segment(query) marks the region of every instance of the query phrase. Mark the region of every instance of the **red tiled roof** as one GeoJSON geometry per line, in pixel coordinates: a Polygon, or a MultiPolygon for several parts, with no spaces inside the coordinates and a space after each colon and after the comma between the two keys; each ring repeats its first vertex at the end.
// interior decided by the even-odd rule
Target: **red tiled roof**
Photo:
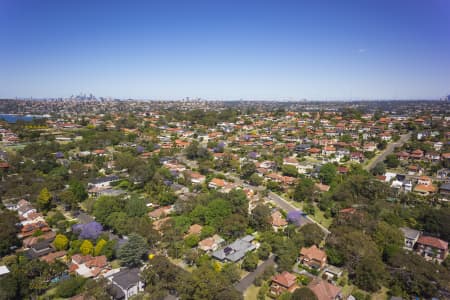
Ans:
{"type": "Polygon", "coordinates": [[[445,250],[449,249],[448,248],[448,243],[440,239],[434,237],[426,236],[422,236],[418,239],[417,243],[424,245],[429,246],[440,249],[445,250]]]}
{"type": "Polygon", "coordinates": [[[203,227],[201,225],[197,224],[192,224],[194,225],[191,225],[188,231],[188,234],[200,234],[202,230],[203,227]]]}
{"type": "Polygon", "coordinates": [[[106,266],[107,264],[107,260],[106,256],[102,255],[103,256],[97,256],[90,260],[85,263],[87,267],[91,268],[92,267],[102,268],[106,266]]]}
{"type": "Polygon", "coordinates": [[[275,211],[271,216],[272,220],[272,225],[278,227],[286,226],[287,225],[287,221],[285,219],[279,211],[275,211]]]}
{"type": "Polygon", "coordinates": [[[317,296],[318,300],[327,300],[334,299],[340,294],[341,290],[341,288],[327,282],[327,281],[319,279],[315,279],[309,283],[308,288],[312,290],[315,295],[317,296]]]}
{"type": "Polygon", "coordinates": [[[303,256],[308,258],[309,259],[313,259],[322,262],[325,258],[326,260],[326,253],[318,248],[316,245],[314,245],[306,249],[305,247],[300,250],[300,254],[303,256]]]}
{"type": "Polygon", "coordinates": [[[296,276],[286,271],[283,272],[283,273],[276,275],[272,278],[272,281],[276,282],[278,284],[287,288],[291,287],[291,286],[296,284],[296,276]]]}

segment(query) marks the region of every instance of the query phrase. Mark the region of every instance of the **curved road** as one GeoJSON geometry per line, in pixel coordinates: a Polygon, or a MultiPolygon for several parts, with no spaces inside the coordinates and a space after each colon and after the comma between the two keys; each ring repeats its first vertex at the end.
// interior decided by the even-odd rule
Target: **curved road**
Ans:
{"type": "Polygon", "coordinates": [[[410,132],[408,133],[400,136],[400,139],[396,142],[388,144],[387,146],[376,159],[372,160],[368,165],[363,168],[368,171],[369,171],[376,166],[377,163],[382,162],[383,162],[388,155],[392,153],[396,147],[401,147],[404,143],[410,139],[412,133],[410,132]]]}

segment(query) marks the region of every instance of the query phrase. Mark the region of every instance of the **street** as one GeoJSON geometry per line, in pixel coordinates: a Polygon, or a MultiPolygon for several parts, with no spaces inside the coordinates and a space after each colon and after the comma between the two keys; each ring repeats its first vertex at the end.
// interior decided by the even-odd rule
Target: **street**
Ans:
{"type": "MultiPolygon", "coordinates": [[[[288,213],[291,211],[297,211],[301,210],[292,205],[289,201],[278,195],[272,192],[269,192],[268,195],[269,200],[273,201],[278,207],[284,210],[288,213]]],[[[330,231],[319,223],[310,217],[310,216],[306,215],[306,217],[310,222],[314,223],[320,227],[325,233],[326,235],[330,234],[330,231]]]]}
{"type": "Polygon", "coordinates": [[[265,261],[258,266],[255,271],[252,272],[243,278],[237,283],[235,285],[236,290],[237,290],[242,293],[245,292],[246,289],[252,285],[256,277],[263,273],[266,268],[270,266],[275,264],[275,257],[276,256],[272,255],[265,261]]]}
{"type": "Polygon", "coordinates": [[[371,161],[368,165],[363,168],[368,171],[369,171],[375,167],[377,163],[382,162],[383,162],[388,155],[392,153],[396,147],[400,147],[408,140],[409,140],[411,136],[411,132],[407,134],[401,135],[400,139],[396,142],[388,144],[386,148],[378,155],[378,157],[371,161]]]}

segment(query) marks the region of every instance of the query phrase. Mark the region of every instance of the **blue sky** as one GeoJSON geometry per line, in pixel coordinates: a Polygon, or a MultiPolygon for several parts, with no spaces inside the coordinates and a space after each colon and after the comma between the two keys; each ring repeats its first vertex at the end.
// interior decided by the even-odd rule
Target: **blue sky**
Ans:
{"type": "Polygon", "coordinates": [[[212,99],[407,99],[437,98],[450,93],[450,0],[376,0],[244,1],[186,1],[163,0],[159,1],[100,1],[0,0],[0,97],[64,97],[81,92],[122,98],[177,99],[188,96],[212,99]]]}

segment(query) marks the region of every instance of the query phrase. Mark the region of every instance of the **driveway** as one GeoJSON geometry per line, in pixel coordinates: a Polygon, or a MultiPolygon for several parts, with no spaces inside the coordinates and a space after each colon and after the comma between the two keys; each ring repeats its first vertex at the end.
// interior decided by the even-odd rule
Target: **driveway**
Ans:
{"type": "Polygon", "coordinates": [[[246,289],[252,285],[256,277],[263,273],[267,267],[275,265],[275,257],[276,256],[272,255],[265,261],[256,268],[256,270],[250,273],[242,279],[237,283],[234,286],[239,292],[244,293],[246,289]]]}

